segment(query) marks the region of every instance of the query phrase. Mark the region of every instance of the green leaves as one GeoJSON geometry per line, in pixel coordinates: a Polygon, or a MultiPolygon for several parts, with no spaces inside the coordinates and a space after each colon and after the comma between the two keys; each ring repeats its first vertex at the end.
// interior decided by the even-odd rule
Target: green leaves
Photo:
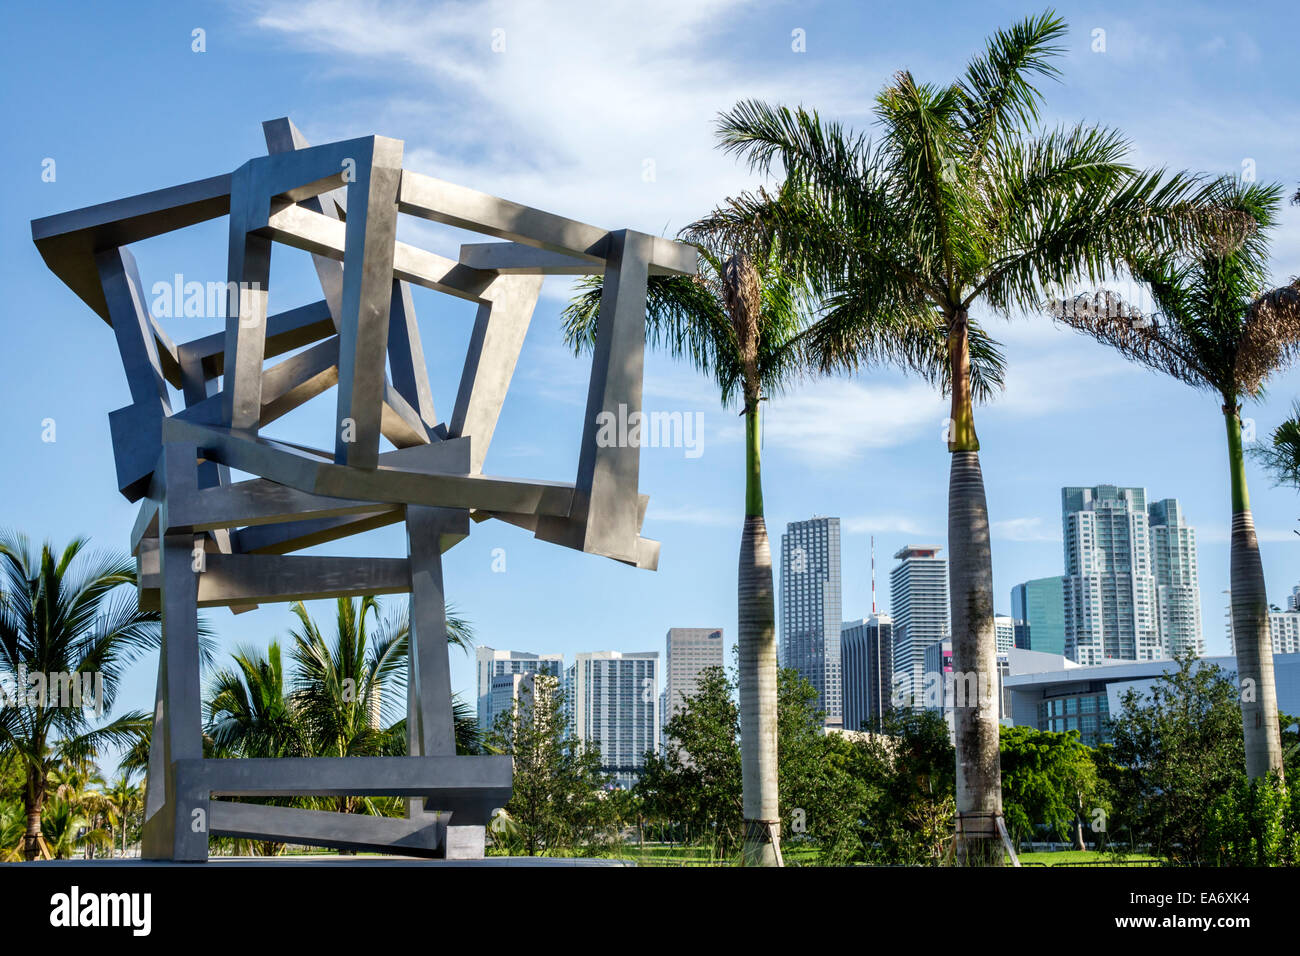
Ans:
{"type": "Polygon", "coordinates": [[[1055,78],[1061,74],[1052,61],[1065,50],[1058,42],[1067,32],[1065,21],[1048,11],[1036,17],[1028,18],[1006,30],[999,30],[988,40],[985,54],[972,59],[958,85],[965,96],[963,115],[965,129],[969,137],[979,148],[997,138],[1003,130],[1024,128],[1038,119],[1042,96],[1030,81],[1032,77],[1055,78]]]}
{"type": "Polygon", "coordinates": [[[1130,360],[1221,396],[1224,404],[1235,408],[1243,397],[1258,397],[1267,379],[1300,356],[1300,284],[1267,291],[1269,275],[1268,234],[1275,222],[1281,198],[1280,186],[1246,183],[1226,176],[1192,188],[1194,177],[1174,177],[1158,188],[1152,176],[1138,177],[1110,203],[1107,219],[1130,224],[1130,237],[1084,265],[1088,279],[1095,279],[1116,255],[1154,300],[1146,315],[1135,309],[1136,303],[1115,302],[1115,308],[1091,312],[1075,309],[1076,301],[1052,300],[1047,308],[1056,320],[1117,349],[1130,360]]]}
{"type": "Polygon", "coordinates": [[[1276,483],[1290,486],[1300,490],[1300,400],[1292,405],[1292,416],[1274,429],[1267,444],[1261,443],[1252,447],[1249,454],[1271,474],[1276,483]]]}
{"type": "Polygon", "coordinates": [[[1028,727],[1002,727],[999,744],[1004,812],[1016,842],[1033,837],[1035,825],[1043,824],[1058,838],[1065,838],[1082,813],[1091,813],[1095,803],[1098,781],[1091,749],[1079,741],[1077,732],[1061,733],[1039,731],[1028,727]]]}
{"type": "Polygon", "coordinates": [[[1250,781],[1242,774],[1228,789],[1215,799],[1206,816],[1205,856],[1208,864],[1216,866],[1300,866],[1300,788],[1286,786],[1275,774],[1250,781]]]}
{"type": "Polygon", "coordinates": [[[1176,668],[1157,679],[1146,694],[1131,690],[1124,695],[1122,711],[1113,726],[1113,760],[1125,771],[1111,774],[1116,791],[1114,803],[1121,824],[1151,845],[1154,852],[1188,864],[1204,862],[1207,808],[1238,779],[1244,760],[1241,716],[1238,704],[1238,691],[1233,679],[1219,668],[1188,655],[1178,659],[1176,668]]]}
{"type": "Polygon", "coordinates": [[[511,798],[505,808],[508,824],[493,828],[494,837],[515,852],[562,855],[572,851],[596,853],[612,828],[614,805],[603,797],[607,778],[601,773],[599,746],[584,744],[570,736],[563,708],[563,693],[554,677],[540,674],[522,688],[517,708],[500,714],[486,741],[491,750],[513,757],[514,769],[511,798]]]}

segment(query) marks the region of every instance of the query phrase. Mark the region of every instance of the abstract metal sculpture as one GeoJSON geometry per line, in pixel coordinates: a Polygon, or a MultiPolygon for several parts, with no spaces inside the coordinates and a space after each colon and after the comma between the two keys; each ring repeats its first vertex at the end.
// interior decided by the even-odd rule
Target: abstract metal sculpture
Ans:
{"type": "Polygon", "coordinates": [[[468,535],[471,522],[495,518],[530,530],[542,540],[653,570],[659,543],[639,537],[647,499],[638,492],[639,448],[597,442],[601,413],[629,415],[641,407],[647,275],[696,271],[693,248],[631,230],[607,231],[402,169],[403,142],[375,135],[311,148],[287,117],[263,123],[268,152],[228,174],[36,220],[32,237],[50,269],[114,329],[133,402],[109,415],[120,492],[141,505],[132,535],[141,605],[161,608],[163,623],[147,788],[144,857],[205,861],[210,835],[458,858],[482,857],[486,818],[511,795],[511,758],[455,755],[441,554],[468,535]],[[227,606],[237,613],[265,602],[410,592],[407,757],[204,759],[202,748],[197,608],[227,606]],[[572,484],[487,476],[481,470],[544,276],[594,274],[606,277],[576,478],[572,484]],[[224,332],[175,345],[149,312],[130,243],[229,215],[228,291],[224,332]],[[410,289],[411,283],[474,302],[478,309],[454,409],[444,422],[435,415],[410,289]],[[325,298],[315,304],[267,315],[270,252],[273,241],[311,252],[325,298]],[[259,429],[335,385],[339,393],[332,451],[259,437],[259,429]],[[406,820],[225,801],[212,798],[353,794],[408,797],[406,820]],[[394,559],[296,555],[291,553],[399,521],[406,522],[407,557],[394,559]],[[457,262],[396,240],[399,212],[507,240],[463,245],[457,262]],[[174,410],[169,386],[179,390],[184,407],[174,410]],[[231,469],[258,477],[232,482],[231,469]],[[381,453],[381,435],[396,449],[381,453]]]}

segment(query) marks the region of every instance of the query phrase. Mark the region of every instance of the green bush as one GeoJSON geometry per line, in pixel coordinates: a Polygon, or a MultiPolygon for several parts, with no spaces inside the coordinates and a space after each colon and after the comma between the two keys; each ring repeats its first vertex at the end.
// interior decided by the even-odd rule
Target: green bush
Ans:
{"type": "Polygon", "coordinates": [[[1300,788],[1289,788],[1275,775],[1252,781],[1242,775],[1211,805],[1206,816],[1206,862],[1221,866],[1300,866],[1300,788]]]}

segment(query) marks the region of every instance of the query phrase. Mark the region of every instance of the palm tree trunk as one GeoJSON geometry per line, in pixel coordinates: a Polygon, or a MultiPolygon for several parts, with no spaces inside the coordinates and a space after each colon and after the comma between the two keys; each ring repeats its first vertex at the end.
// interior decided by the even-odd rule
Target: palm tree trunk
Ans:
{"type": "Polygon", "coordinates": [[[28,807],[26,818],[26,828],[24,838],[24,859],[28,861],[36,860],[43,855],[41,851],[41,835],[42,815],[40,807],[28,807]]]}
{"type": "Polygon", "coordinates": [[[763,513],[759,439],[759,405],[756,394],[746,404],[746,514],[740,549],[738,575],[738,632],[740,719],[744,832],[743,862],[750,866],[781,866],[777,757],[777,661],[774,618],[774,595],[771,551],[763,513]]]}
{"type": "MultiPolygon", "coordinates": [[[[27,776],[24,797],[26,817],[26,827],[24,835],[23,854],[25,860],[30,861],[49,855],[44,843],[42,832],[42,814],[46,785],[41,768],[29,765],[27,769],[27,776]]],[[[44,741],[39,739],[37,753],[44,753],[44,741]]]]}
{"type": "Polygon", "coordinates": [[[1239,408],[1234,402],[1226,402],[1223,408],[1226,420],[1233,506],[1230,565],[1231,615],[1242,714],[1247,776],[1252,779],[1283,772],[1281,742],[1270,627],[1264,573],[1251,511],[1244,469],[1239,408]]]}
{"type": "Polygon", "coordinates": [[[963,865],[1000,866],[1004,856],[995,820],[1001,813],[997,671],[989,519],[973,421],[967,314],[958,309],[950,319],[949,344],[952,402],[949,442],[951,457],[948,528],[954,686],[954,718],[956,761],[957,860],[963,865]]]}

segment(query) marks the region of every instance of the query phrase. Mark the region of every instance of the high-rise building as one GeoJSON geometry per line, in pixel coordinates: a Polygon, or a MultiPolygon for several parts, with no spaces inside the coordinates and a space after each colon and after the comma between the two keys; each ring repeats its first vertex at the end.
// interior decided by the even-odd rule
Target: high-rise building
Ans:
{"type": "Polygon", "coordinates": [[[850,731],[879,726],[879,722],[890,708],[892,678],[893,624],[891,615],[875,614],[870,618],[843,623],[841,634],[843,701],[843,728],[850,731]]]}
{"type": "Polygon", "coordinates": [[[840,522],[836,517],[815,517],[808,520],[789,523],[782,538],[781,585],[781,659],[783,666],[794,669],[812,684],[819,696],[815,706],[824,711],[827,726],[842,726],[842,696],[840,639],[842,598],[841,583],[840,522]]]}
{"type": "Polygon", "coordinates": [[[706,667],[724,667],[722,628],[670,628],[667,633],[664,671],[666,684],[662,719],[666,722],[676,711],[681,709],[684,700],[694,696],[698,691],[700,675],[706,667]]]}
{"type": "MultiPolygon", "coordinates": [[[[1282,611],[1270,609],[1269,622],[1273,654],[1287,654],[1300,652],[1300,610],[1294,609],[1282,611]]],[[[1230,653],[1235,656],[1235,641],[1231,614],[1230,593],[1227,593],[1229,603],[1225,613],[1226,634],[1230,653]]]]}
{"type": "Polygon", "coordinates": [[[1155,579],[1157,623],[1165,656],[1173,656],[1190,651],[1201,657],[1205,650],[1202,627],[1195,530],[1187,524],[1181,507],[1177,499],[1165,499],[1150,504],[1148,509],[1152,573],[1155,579]]]}
{"type": "Polygon", "coordinates": [[[490,647],[481,646],[476,649],[477,715],[480,729],[486,731],[492,728],[492,679],[502,675],[544,673],[561,679],[563,667],[562,654],[544,654],[494,649],[490,647]]]}
{"type": "Polygon", "coordinates": [[[1012,617],[1003,615],[995,615],[995,636],[997,653],[1005,653],[1015,647],[1015,622],[1012,617]]]}
{"type": "Polygon", "coordinates": [[[523,696],[526,708],[531,706],[531,700],[534,693],[534,682],[535,672],[528,673],[508,673],[498,674],[492,677],[490,689],[487,728],[494,728],[501,713],[513,712],[523,696]]]}
{"type": "Polygon", "coordinates": [[[601,651],[578,653],[565,674],[565,697],[570,733],[577,739],[600,746],[602,771],[613,776],[618,787],[629,788],[634,784],[644,766],[646,753],[660,751],[660,729],[659,654],[655,651],[637,652],[601,651]]]}
{"type": "Polygon", "coordinates": [[[1012,613],[1016,629],[1015,644],[1017,648],[1061,655],[1065,655],[1065,631],[1063,579],[1058,576],[1030,580],[1014,586],[1011,593],[1012,613]]]}
{"type": "Polygon", "coordinates": [[[948,639],[928,645],[924,652],[924,676],[922,686],[918,693],[919,708],[940,713],[948,727],[949,739],[955,741],[955,695],[952,642],[948,639]]]}
{"type": "Polygon", "coordinates": [[[939,556],[940,546],[907,545],[893,556],[900,562],[891,570],[891,605],[893,620],[893,683],[891,699],[893,705],[921,709],[926,648],[947,639],[949,627],[949,601],[947,560],[939,556]]]}
{"type": "Polygon", "coordinates": [[[1064,580],[1065,654],[1071,659],[1086,666],[1111,660],[1155,660],[1165,656],[1159,630],[1145,488],[1100,485],[1095,487],[1067,487],[1062,489],[1065,571],[1064,580]]]}

